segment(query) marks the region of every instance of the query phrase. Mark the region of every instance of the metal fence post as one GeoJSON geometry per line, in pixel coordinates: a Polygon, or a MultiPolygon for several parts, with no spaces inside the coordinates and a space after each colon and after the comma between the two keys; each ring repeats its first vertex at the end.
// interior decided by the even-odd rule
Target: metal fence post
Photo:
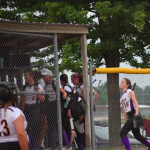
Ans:
{"type": "Polygon", "coordinates": [[[58,60],[58,56],[57,41],[57,35],[58,34],[54,33],[54,55],[55,59],[54,57],[55,61],[55,70],[56,84],[56,88],[57,102],[57,107],[58,121],[58,129],[59,143],[59,149],[62,150],[62,144],[63,146],[62,141],[62,128],[61,113],[61,107],[60,96],[60,92],[59,77],[59,71],[58,60]]]}
{"type": "Polygon", "coordinates": [[[91,132],[92,142],[92,150],[95,150],[95,135],[94,122],[93,107],[93,94],[92,79],[92,64],[93,63],[89,62],[89,73],[90,87],[90,104],[91,118],[91,130],[92,134],[91,132]]]}

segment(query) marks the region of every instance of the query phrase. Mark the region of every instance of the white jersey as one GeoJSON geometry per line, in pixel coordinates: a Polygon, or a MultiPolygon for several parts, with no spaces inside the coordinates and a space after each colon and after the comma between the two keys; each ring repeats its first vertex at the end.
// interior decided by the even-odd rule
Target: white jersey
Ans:
{"type": "MultiPolygon", "coordinates": [[[[48,101],[52,102],[52,101],[56,100],[56,93],[55,91],[52,86],[52,83],[49,83],[51,84],[45,85],[45,92],[55,93],[54,95],[49,94],[48,97],[48,101]]],[[[56,86],[56,82],[54,80],[51,82],[54,82],[55,88],[56,86]]],[[[62,88],[61,85],[60,88],[62,88]]]]}
{"type": "Polygon", "coordinates": [[[43,79],[41,78],[36,82],[39,83],[43,88],[44,90],[45,84],[45,83],[43,79]]]}
{"type": "Polygon", "coordinates": [[[132,91],[134,93],[131,89],[127,89],[123,94],[120,99],[120,104],[123,106],[124,110],[126,113],[131,111],[135,109],[134,103],[133,102],[131,98],[130,97],[130,92],[132,91]]]}
{"type": "MultiPolygon", "coordinates": [[[[24,94],[25,96],[25,104],[36,104],[37,98],[37,94],[24,94]]],[[[34,92],[34,85],[30,86],[26,86],[25,91],[26,92],[34,92]]],[[[38,83],[39,91],[40,92],[44,92],[43,87],[39,84],[38,83]]],[[[38,100],[38,103],[40,103],[40,100],[38,100]]]]}
{"type": "Polygon", "coordinates": [[[24,118],[24,124],[25,130],[27,126],[27,122],[25,117],[23,113],[20,109],[17,108],[12,106],[8,106],[6,112],[6,117],[4,117],[4,114],[5,108],[1,108],[0,111],[0,143],[10,142],[14,142],[19,140],[18,139],[15,127],[14,125],[14,121],[22,114],[24,118]]]}
{"type": "Polygon", "coordinates": [[[72,92],[72,90],[70,86],[68,85],[70,84],[66,84],[63,88],[66,92],[72,92]]]}
{"type": "MultiPolygon", "coordinates": [[[[81,92],[83,88],[83,84],[81,85],[78,87],[77,86],[77,91],[81,97],[81,92]]],[[[90,87],[89,89],[89,97],[90,95],[90,87]]],[[[93,95],[95,91],[93,88],[93,95]]]]}

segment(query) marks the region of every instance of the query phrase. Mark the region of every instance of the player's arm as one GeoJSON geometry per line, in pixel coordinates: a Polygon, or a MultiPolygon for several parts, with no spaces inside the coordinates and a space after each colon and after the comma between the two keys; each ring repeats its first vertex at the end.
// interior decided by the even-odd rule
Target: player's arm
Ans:
{"type": "Polygon", "coordinates": [[[84,88],[82,88],[81,92],[81,96],[84,97],[84,88]]]}
{"type": "Polygon", "coordinates": [[[123,106],[122,107],[124,114],[124,125],[126,123],[127,119],[127,114],[124,109],[123,106]]]}
{"type": "Polygon", "coordinates": [[[21,148],[21,150],[28,150],[28,147],[27,136],[25,132],[24,123],[24,118],[21,113],[20,116],[14,121],[14,125],[17,133],[19,144],[21,148]]]}
{"type": "Polygon", "coordinates": [[[63,88],[60,88],[60,92],[62,93],[62,98],[65,99],[67,98],[67,94],[63,88]]]}
{"type": "Polygon", "coordinates": [[[95,106],[96,104],[97,103],[99,94],[94,90],[93,95],[95,95],[94,104],[95,106]]]}
{"type": "MultiPolygon", "coordinates": [[[[44,102],[45,99],[45,95],[39,94],[37,94],[39,100],[43,102],[44,102]]],[[[40,87],[36,86],[38,87],[34,87],[34,91],[37,92],[41,92],[39,91],[43,92],[43,91],[40,87]]]]}
{"type": "Polygon", "coordinates": [[[43,102],[44,102],[45,98],[45,95],[38,94],[38,99],[43,102]]]}
{"type": "Polygon", "coordinates": [[[130,97],[132,100],[135,106],[135,114],[139,114],[139,108],[138,103],[135,96],[133,92],[131,90],[130,95],[130,97]]]}

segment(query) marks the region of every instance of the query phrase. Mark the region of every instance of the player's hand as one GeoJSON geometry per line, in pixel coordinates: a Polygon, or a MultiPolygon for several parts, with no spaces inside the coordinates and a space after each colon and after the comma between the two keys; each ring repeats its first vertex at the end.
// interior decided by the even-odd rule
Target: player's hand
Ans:
{"type": "Polygon", "coordinates": [[[34,92],[39,92],[39,87],[34,87],[34,92]]]}

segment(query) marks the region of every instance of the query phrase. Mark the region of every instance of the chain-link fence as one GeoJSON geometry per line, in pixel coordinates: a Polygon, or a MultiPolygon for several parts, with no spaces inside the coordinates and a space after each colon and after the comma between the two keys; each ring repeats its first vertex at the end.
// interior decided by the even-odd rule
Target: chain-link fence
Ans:
{"type": "MultiPolygon", "coordinates": [[[[150,87],[150,78],[149,74],[125,74],[122,73],[118,74],[113,74],[116,75],[110,74],[95,74],[93,77],[93,82],[96,78],[96,82],[93,83],[93,88],[99,95],[98,102],[97,100],[96,106],[96,110],[94,113],[94,119],[95,139],[97,148],[102,148],[115,147],[119,147],[123,145],[119,133],[124,123],[124,114],[120,105],[120,98],[123,93],[121,89],[119,88],[122,78],[126,78],[130,79],[132,86],[135,82],[136,84],[134,91],[137,100],[139,105],[139,110],[144,119],[145,124],[144,125],[140,130],[141,134],[147,138],[149,141],[150,139],[150,87]]],[[[127,136],[129,137],[129,141],[131,146],[139,146],[143,145],[143,144],[135,139],[132,132],[130,131],[127,136]]]]}
{"type": "Polygon", "coordinates": [[[27,33],[16,32],[0,31],[0,48],[1,46],[0,55],[0,82],[7,81],[16,83],[21,91],[20,94],[21,98],[19,102],[18,107],[22,110],[25,115],[28,125],[26,130],[29,137],[29,149],[44,148],[50,148],[55,149],[62,145],[62,140],[61,117],[60,106],[58,102],[60,100],[59,95],[59,81],[58,77],[59,77],[58,67],[57,44],[57,34],[35,33],[27,33]],[[55,72],[52,73],[56,75],[56,83],[55,81],[52,89],[53,78],[52,80],[53,75],[48,72],[49,76],[47,80],[46,76],[45,79],[41,78],[45,75],[44,72],[42,77],[39,71],[43,66],[42,61],[45,61],[45,66],[47,66],[46,63],[49,57],[54,57],[53,62],[55,65],[55,72]],[[42,47],[43,52],[41,57],[45,56],[44,60],[40,59],[39,50],[40,52],[42,47]],[[46,53],[46,49],[51,49],[54,51],[51,55],[46,53]],[[33,62],[35,60],[39,60],[40,64],[34,63],[31,64],[31,57],[33,62]]]}

